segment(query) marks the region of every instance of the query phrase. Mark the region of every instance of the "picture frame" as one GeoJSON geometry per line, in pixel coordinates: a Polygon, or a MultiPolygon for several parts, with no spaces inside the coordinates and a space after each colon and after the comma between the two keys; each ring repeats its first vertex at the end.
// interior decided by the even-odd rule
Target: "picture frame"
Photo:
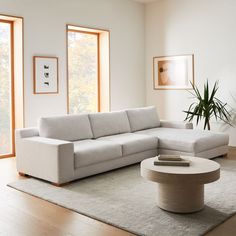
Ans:
{"type": "Polygon", "coordinates": [[[33,82],[33,86],[34,94],[57,94],[58,92],[59,85],[58,72],[58,57],[44,56],[34,56],[33,59],[34,77],[33,82]]]}
{"type": "Polygon", "coordinates": [[[189,54],[185,55],[167,56],[153,57],[153,86],[154,90],[166,90],[173,89],[171,90],[180,89],[192,89],[191,83],[195,84],[194,83],[194,55],[192,54],[189,54]]]}

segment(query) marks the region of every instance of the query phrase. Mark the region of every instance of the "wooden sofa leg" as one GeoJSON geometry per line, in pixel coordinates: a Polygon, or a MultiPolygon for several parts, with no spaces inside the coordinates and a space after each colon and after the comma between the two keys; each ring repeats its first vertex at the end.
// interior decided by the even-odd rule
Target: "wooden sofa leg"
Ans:
{"type": "Polygon", "coordinates": [[[62,187],[64,184],[55,183],[51,182],[52,185],[58,187],[62,187]]]}
{"type": "Polygon", "coordinates": [[[18,172],[19,175],[23,177],[28,177],[28,175],[22,172],[18,172]]]}

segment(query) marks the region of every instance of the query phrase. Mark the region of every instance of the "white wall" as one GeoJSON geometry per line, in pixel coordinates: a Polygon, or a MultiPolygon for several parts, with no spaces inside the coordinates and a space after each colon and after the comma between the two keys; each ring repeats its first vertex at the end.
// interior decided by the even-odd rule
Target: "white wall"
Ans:
{"type": "Polygon", "coordinates": [[[34,0],[0,0],[0,13],[24,17],[24,69],[25,75],[24,79],[25,95],[25,122],[26,126],[32,126],[36,125],[38,117],[66,113],[66,42],[66,24],[71,24],[110,30],[110,51],[111,91],[111,110],[122,109],[128,107],[132,107],[143,106],[145,102],[144,79],[144,8],[142,4],[127,0],[42,0],[38,1],[34,0]],[[34,55],[46,55],[59,57],[59,95],[33,95],[33,70],[32,59],[34,55]]]}
{"type": "MultiPolygon", "coordinates": [[[[212,84],[215,80],[220,79],[220,86],[219,97],[230,103],[235,109],[236,105],[236,37],[235,25],[236,19],[236,0],[160,0],[145,6],[130,0],[42,0],[38,1],[28,0],[0,0],[0,13],[24,17],[24,30],[25,114],[25,122],[27,127],[36,125],[38,117],[66,113],[66,24],[70,24],[107,29],[111,31],[110,52],[111,88],[111,110],[116,110],[128,107],[136,107],[145,105],[145,93],[147,105],[154,104],[158,107],[161,118],[166,119],[183,120],[184,116],[183,110],[187,108],[189,103],[187,92],[171,90],[162,91],[152,90],[152,57],[160,55],[173,55],[195,53],[195,81],[198,86],[202,86],[207,77],[212,84]],[[59,57],[59,72],[60,86],[58,95],[33,95],[33,70],[32,59],[33,55],[50,55],[59,57]],[[144,70],[146,69],[146,86],[144,79],[144,70]],[[145,28],[144,25],[144,7],[145,9],[145,28]],[[146,58],[143,55],[146,49],[146,58]],[[146,59],[146,68],[143,65],[146,59]]],[[[213,129],[219,129],[230,133],[230,145],[236,145],[236,128],[227,129],[218,125],[213,125],[213,129]]]]}
{"type": "MultiPolygon", "coordinates": [[[[189,94],[183,90],[153,90],[152,79],[152,60],[153,56],[188,54],[194,53],[195,57],[195,79],[196,85],[202,89],[203,84],[208,78],[212,85],[216,79],[220,81],[219,97],[236,109],[236,33],[235,29],[236,15],[236,0],[161,0],[146,5],[146,37],[145,41],[146,47],[146,101],[147,105],[153,104],[157,106],[162,119],[183,120],[185,116],[182,111],[186,109],[190,103],[189,94]]],[[[220,124],[213,123],[213,129],[223,131],[230,134],[230,145],[236,146],[236,128],[231,128],[225,127],[220,124]]]]}

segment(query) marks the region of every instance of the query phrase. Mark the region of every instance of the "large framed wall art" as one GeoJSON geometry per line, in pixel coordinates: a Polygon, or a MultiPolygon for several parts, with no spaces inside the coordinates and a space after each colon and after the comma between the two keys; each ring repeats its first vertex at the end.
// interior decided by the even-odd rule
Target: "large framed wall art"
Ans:
{"type": "Polygon", "coordinates": [[[154,89],[191,89],[191,83],[194,83],[194,55],[192,54],[190,55],[169,56],[155,57],[153,59],[153,79],[154,89]]]}

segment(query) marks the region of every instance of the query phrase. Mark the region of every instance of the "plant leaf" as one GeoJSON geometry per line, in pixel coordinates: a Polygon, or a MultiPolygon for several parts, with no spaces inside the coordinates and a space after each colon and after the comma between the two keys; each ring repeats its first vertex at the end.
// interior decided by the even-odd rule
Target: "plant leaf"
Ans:
{"type": "Polygon", "coordinates": [[[191,85],[193,89],[193,91],[188,91],[192,95],[195,100],[189,107],[187,111],[182,111],[186,113],[186,115],[185,120],[192,121],[196,116],[196,124],[198,125],[200,121],[204,118],[204,130],[207,126],[213,116],[216,120],[219,119],[226,123],[231,125],[230,123],[231,115],[228,110],[227,107],[227,103],[222,102],[221,100],[216,97],[216,94],[219,88],[218,83],[218,81],[215,82],[213,88],[210,93],[208,79],[204,85],[203,97],[198,89],[191,81],[191,85]]]}

